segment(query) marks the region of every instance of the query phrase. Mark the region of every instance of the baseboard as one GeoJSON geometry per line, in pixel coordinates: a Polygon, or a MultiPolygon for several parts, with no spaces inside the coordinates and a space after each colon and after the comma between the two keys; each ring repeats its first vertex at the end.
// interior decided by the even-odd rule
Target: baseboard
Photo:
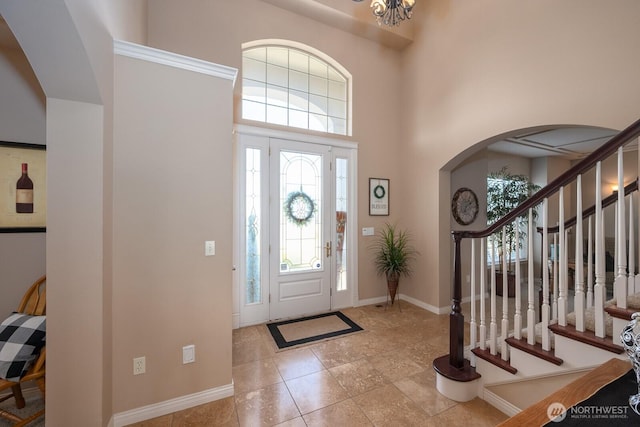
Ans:
{"type": "Polygon", "coordinates": [[[502,412],[510,417],[512,417],[521,412],[521,409],[512,404],[496,394],[484,388],[482,399],[502,412]]]}
{"type": "Polygon", "coordinates": [[[371,298],[362,300],[358,300],[356,306],[362,306],[378,304],[385,303],[386,301],[386,297],[378,297],[374,298],[371,298]]]}
{"type": "Polygon", "coordinates": [[[232,316],[232,329],[236,329],[240,328],[240,313],[233,313],[232,316]]]}
{"type": "Polygon", "coordinates": [[[426,310],[435,314],[446,314],[450,311],[450,307],[442,307],[440,308],[423,302],[412,297],[410,297],[404,294],[400,294],[399,296],[401,300],[404,300],[410,303],[426,310]]]}
{"type": "Polygon", "coordinates": [[[122,427],[131,424],[144,421],[194,407],[203,404],[229,397],[234,396],[234,385],[233,382],[231,384],[180,397],[115,414],[113,416],[109,424],[114,427],[122,427]]]}

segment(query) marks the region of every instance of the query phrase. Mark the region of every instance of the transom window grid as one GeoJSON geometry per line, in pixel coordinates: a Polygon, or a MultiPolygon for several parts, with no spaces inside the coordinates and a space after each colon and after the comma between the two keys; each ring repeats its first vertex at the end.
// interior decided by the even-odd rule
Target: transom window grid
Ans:
{"type": "Polygon", "coordinates": [[[347,127],[348,80],[337,69],[325,61],[311,54],[294,48],[278,46],[262,46],[243,50],[243,81],[242,114],[244,119],[343,135],[347,134],[347,127]]]}

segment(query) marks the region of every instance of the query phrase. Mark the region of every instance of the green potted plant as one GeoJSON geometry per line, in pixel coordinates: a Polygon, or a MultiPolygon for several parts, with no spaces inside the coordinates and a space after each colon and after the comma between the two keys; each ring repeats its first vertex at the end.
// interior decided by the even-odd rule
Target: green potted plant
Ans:
{"type": "MultiPolygon", "coordinates": [[[[526,175],[512,174],[506,166],[496,172],[490,173],[487,180],[487,224],[490,225],[502,218],[540,189],[539,185],[532,183],[526,175]]],[[[498,267],[501,268],[503,256],[507,256],[508,297],[515,296],[515,276],[513,272],[513,261],[510,255],[516,250],[522,248],[527,232],[527,227],[520,227],[518,241],[516,241],[515,230],[517,221],[505,226],[506,234],[506,247],[502,243],[502,228],[493,235],[499,259],[498,267]]],[[[498,282],[496,291],[498,295],[502,295],[502,271],[499,271],[496,278],[498,282]]],[[[537,212],[534,208],[533,215],[534,222],[537,218],[537,212]]]]}
{"type": "Polygon", "coordinates": [[[375,256],[374,261],[378,275],[384,275],[387,280],[387,285],[392,305],[396,295],[400,276],[409,276],[412,271],[411,265],[413,261],[418,253],[411,244],[408,232],[399,229],[394,225],[386,223],[378,233],[375,241],[373,245],[375,256]]]}

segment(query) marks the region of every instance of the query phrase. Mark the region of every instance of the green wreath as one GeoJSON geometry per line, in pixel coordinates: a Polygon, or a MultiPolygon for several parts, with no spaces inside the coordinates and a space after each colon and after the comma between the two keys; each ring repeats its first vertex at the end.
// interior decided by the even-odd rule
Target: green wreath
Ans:
{"type": "Polygon", "coordinates": [[[284,203],[284,211],[288,220],[301,227],[306,225],[311,221],[315,209],[315,205],[312,199],[302,191],[290,192],[284,203]]]}
{"type": "Polygon", "coordinates": [[[376,185],[378,186],[374,187],[373,193],[374,195],[377,199],[381,199],[385,196],[386,192],[383,186],[381,185],[376,185]]]}

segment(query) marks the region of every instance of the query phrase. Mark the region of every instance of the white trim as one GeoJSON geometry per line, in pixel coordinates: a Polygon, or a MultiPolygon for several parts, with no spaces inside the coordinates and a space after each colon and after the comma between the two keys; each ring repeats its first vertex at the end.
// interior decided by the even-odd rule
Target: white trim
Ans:
{"type": "Polygon", "coordinates": [[[412,297],[408,296],[404,294],[400,294],[400,299],[410,302],[412,304],[424,309],[428,311],[439,315],[442,314],[446,314],[450,312],[450,307],[437,307],[423,302],[412,297]]]}
{"type": "Polygon", "coordinates": [[[230,384],[180,397],[115,414],[112,419],[112,423],[113,427],[120,427],[162,416],[225,398],[230,397],[234,395],[234,386],[233,381],[230,384]]]}
{"type": "Polygon", "coordinates": [[[519,408],[493,392],[488,390],[485,388],[483,391],[482,399],[502,412],[512,418],[523,410],[519,408]]]}
{"type": "Polygon", "coordinates": [[[358,149],[358,143],[342,139],[332,138],[302,133],[292,132],[264,127],[260,127],[242,124],[234,124],[234,133],[235,133],[281,139],[293,141],[299,141],[307,143],[313,143],[342,148],[353,149],[358,149]]]}
{"type": "Polygon", "coordinates": [[[158,49],[121,40],[114,40],[114,53],[120,55],[156,63],[200,73],[231,80],[234,86],[239,71],[235,68],[218,64],[187,56],[165,51],[158,49]]]}
{"type": "Polygon", "coordinates": [[[381,304],[386,302],[386,297],[374,297],[376,298],[371,298],[360,300],[358,300],[356,305],[357,307],[371,305],[377,304],[381,304]]]}

